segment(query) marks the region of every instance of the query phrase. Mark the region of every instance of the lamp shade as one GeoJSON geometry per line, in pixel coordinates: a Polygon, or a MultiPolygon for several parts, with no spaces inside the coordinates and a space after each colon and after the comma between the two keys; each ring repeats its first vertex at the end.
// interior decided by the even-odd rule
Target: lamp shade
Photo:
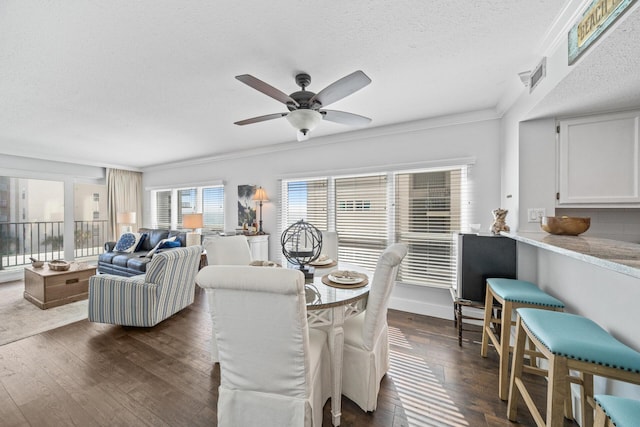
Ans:
{"type": "Polygon", "coordinates": [[[269,200],[266,192],[263,187],[258,187],[255,192],[253,199],[255,201],[260,201],[265,202],[269,200]]]}
{"type": "Polygon", "coordinates": [[[193,229],[201,228],[204,226],[203,221],[203,213],[194,213],[192,214],[183,214],[182,219],[183,227],[193,229]]]}
{"type": "Polygon", "coordinates": [[[120,224],[135,224],[136,222],[136,212],[119,212],[121,213],[117,213],[117,223],[120,224]]]}
{"type": "Polygon", "coordinates": [[[307,109],[298,109],[290,112],[286,117],[292,126],[306,135],[307,131],[313,130],[322,119],[322,115],[318,111],[307,109]]]}

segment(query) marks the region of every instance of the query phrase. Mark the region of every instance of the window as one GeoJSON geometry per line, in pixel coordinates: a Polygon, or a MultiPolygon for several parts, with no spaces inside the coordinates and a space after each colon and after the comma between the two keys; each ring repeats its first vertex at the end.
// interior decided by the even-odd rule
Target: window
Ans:
{"type": "Polygon", "coordinates": [[[462,197],[461,186],[464,176],[462,169],[441,171],[408,173],[398,173],[395,177],[395,231],[396,241],[406,243],[409,250],[407,256],[399,269],[398,280],[410,283],[415,283],[439,287],[449,287],[453,285],[456,275],[456,234],[461,229],[462,213],[462,197]]]}
{"type": "Polygon", "coordinates": [[[224,185],[212,185],[199,187],[176,189],[156,190],[152,191],[152,199],[156,203],[152,208],[153,216],[152,221],[154,227],[168,229],[181,229],[183,214],[203,212],[204,229],[216,231],[222,231],[224,227],[224,185]]]}
{"type": "Polygon", "coordinates": [[[178,190],[178,199],[180,203],[179,207],[177,211],[177,228],[182,228],[183,224],[182,219],[184,214],[197,213],[197,191],[195,187],[190,189],[184,189],[178,190]]]}
{"type": "Polygon", "coordinates": [[[283,182],[282,192],[288,196],[283,199],[281,218],[281,230],[285,229],[290,225],[302,219],[312,224],[321,230],[327,230],[328,220],[328,212],[327,208],[328,202],[328,181],[326,178],[300,181],[293,181],[283,182]]]}
{"type": "Polygon", "coordinates": [[[335,229],[339,235],[339,260],[363,266],[373,271],[380,255],[391,242],[402,242],[407,244],[409,251],[398,272],[398,281],[419,285],[439,287],[452,287],[456,278],[456,254],[457,234],[467,223],[467,175],[470,166],[390,172],[360,176],[351,176],[301,180],[282,181],[282,207],[281,230],[302,218],[323,230],[335,229]]]}
{"type": "Polygon", "coordinates": [[[0,270],[9,267],[28,264],[30,256],[42,260],[49,260],[64,257],[64,182],[56,181],[0,176],[0,197],[2,201],[0,209],[0,270]]]}
{"type": "Polygon", "coordinates": [[[156,201],[154,227],[160,228],[167,229],[171,228],[171,206],[172,208],[171,197],[172,193],[171,190],[167,190],[163,191],[157,191],[155,195],[155,203],[156,201]]]}
{"type": "Polygon", "coordinates": [[[97,184],[75,183],[74,188],[74,254],[76,258],[83,257],[95,256],[104,252],[104,242],[108,240],[107,235],[107,187],[103,184],[97,184]]]}
{"type": "Polygon", "coordinates": [[[383,175],[340,178],[335,179],[335,201],[336,205],[335,220],[335,228],[339,236],[339,260],[352,263],[374,270],[380,254],[387,246],[388,240],[387,224],[388,220],[387,207],[387,174],[383,175]]]}
{"type": "Polygon", "coordinates": [[[215,186],[213,187],[206,187],[202,189],[202,207],[204,226],[208,229],[218,231],[224,230],[224,186],[215,186]]]}

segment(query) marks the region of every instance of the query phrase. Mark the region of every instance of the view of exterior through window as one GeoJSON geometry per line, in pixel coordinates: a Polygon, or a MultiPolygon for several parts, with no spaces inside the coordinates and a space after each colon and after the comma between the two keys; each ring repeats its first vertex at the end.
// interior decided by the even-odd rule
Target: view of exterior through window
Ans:
{"type": "MultiPolygon", "coordinates": [[[[65,229],[64,183],[59,181],[54,181],[0,176],[0,269],[28,264],[31,257],[42,260],[64,259],[65,229]]],[[[75,257],[92,256],[102,252],[106,234],[106,187],[102,185],[77,184],[74,189],[74,235],[69,237],[75,257]]]]}

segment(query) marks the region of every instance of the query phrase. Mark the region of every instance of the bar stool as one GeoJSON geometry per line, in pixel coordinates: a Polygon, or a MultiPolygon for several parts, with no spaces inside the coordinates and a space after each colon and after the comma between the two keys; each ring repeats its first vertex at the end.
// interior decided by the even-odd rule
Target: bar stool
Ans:
{"type": "Polygon", "coordinates": [[[513,310],[522,307],[532,307],[560,311],[564,310],[564,303],[539,289],[535,284],[523,280],[499,278],[488,278],[487,280],[481,352],[481,357],[487,357],[488,345],[490,339],[500,357],[499,368],[499,396],[501,400],[507,400],[508,394],[508,383],[509,355],[512,350],[510,343],[511,331],[511,325],[515,323],[511,320],[513,310]],[[501,308],[501,319],[493,317],[494,299],[498,302],[501,308]],[[500,332],[494,333],[491,328],[492,323],[501,325],[500,332]],[[497,333],[501,334],[498,340],[497,333]]]}
{"type": "Polygon", "coordinates": [[[595,395],[594,399],[596,403],[596,415],[594,427],[632,427],[637,426],[640,422],[640,401],[631,399],[607,395],[595,395]]]}
{"type": "Polygon", "coordinates": [[[636,384],[640,384],[640,353],[621,343],[590,319],[573,314],[528,308],[518,308],[517,315],[516,338],[512,365],[508,407],[508,418],[512,421],[516,421],[518,398],[522,397],[538,426],[556,427],[563,425],[563,416],[571,419],[570,406],[570,382],[580,385],[581,409],[581,426],[593,426],[593,376],[595,375],[636,384]],[[539,375],[548,376],[547,393],[546,424],[534,403],[522,379],[522,371],[539,375]],[[524,365],[525,343],[528,338],[535,345],[537,352],[529,352],[529,356],[546,358],[548,362],[548,370],[524,365]],[[570,370],[576,371],[579,376],[571,375],[570,370]]]}

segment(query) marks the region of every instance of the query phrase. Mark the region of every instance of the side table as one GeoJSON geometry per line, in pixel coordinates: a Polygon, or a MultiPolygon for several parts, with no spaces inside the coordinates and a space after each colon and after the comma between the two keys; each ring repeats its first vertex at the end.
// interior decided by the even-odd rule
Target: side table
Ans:
{"type": "Polygon", "coordinates": [[[26,266],[24,272],[24,281],[25,285],[24,298],[41,309],[46,309],[89,298],[88,297],[88,288],[89,278],[96,274],[96,267],[85,264],[73,262],[68,271],[57,271],[49,269],[47,263],[41,268],[35,268],[31,266],[26,266]]]}

